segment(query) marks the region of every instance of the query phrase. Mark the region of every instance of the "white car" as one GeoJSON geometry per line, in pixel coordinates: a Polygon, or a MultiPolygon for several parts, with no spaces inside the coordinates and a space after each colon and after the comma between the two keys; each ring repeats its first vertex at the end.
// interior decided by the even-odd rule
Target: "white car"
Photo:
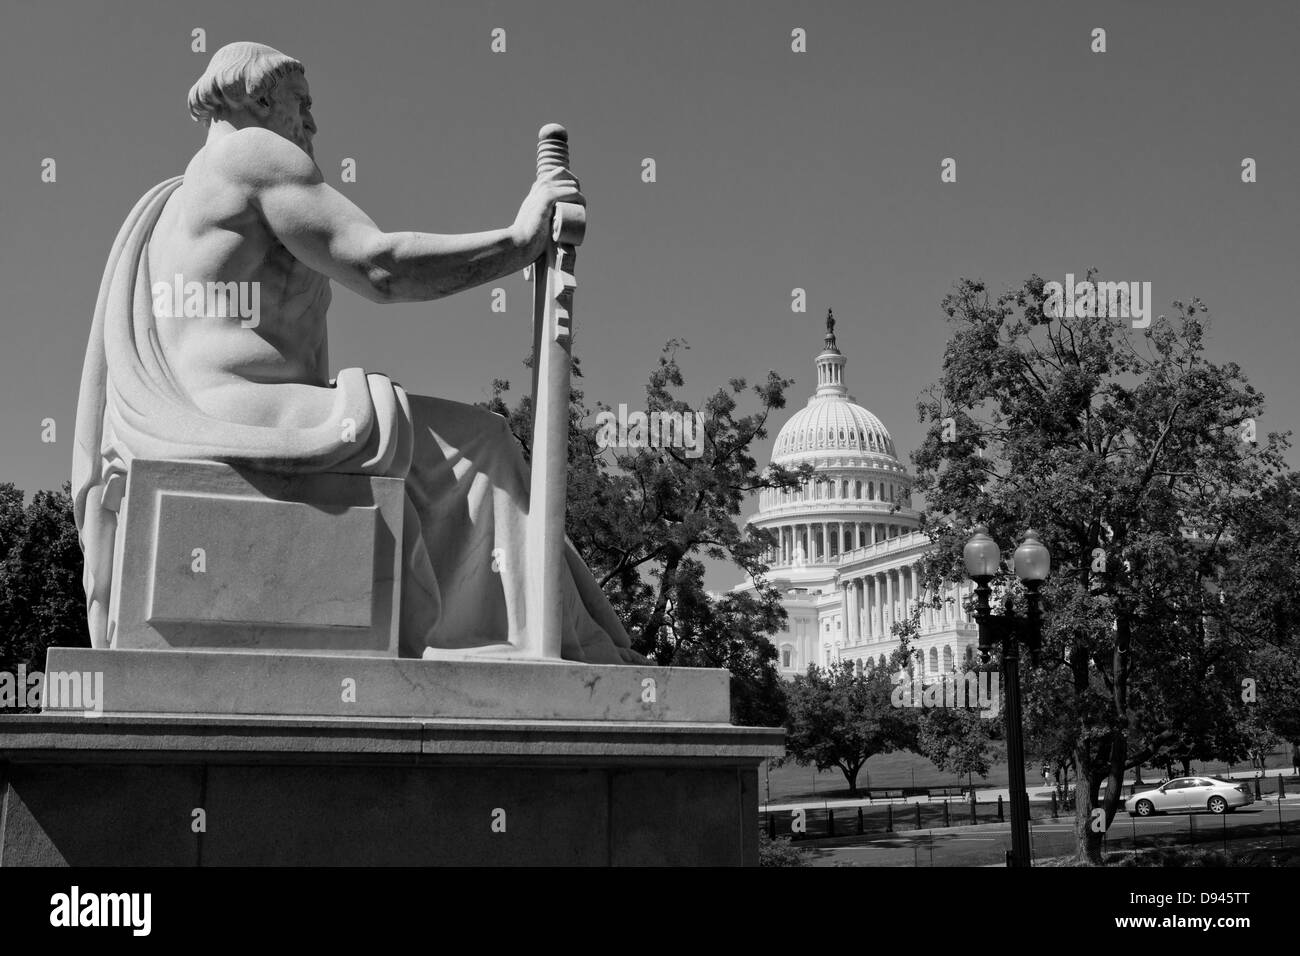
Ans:
{"type": "Polygon", "coordinates": [[[1183,777],[1173,779],[1157,788],[1136,793],[1125,800],[1125,809],[1130,815],[1148,816],[1154,813],[1208,811],[1218,815],[1253,803],[1254,799],[1249,784],[1231,782],[1209,777],[1183,777]]]}

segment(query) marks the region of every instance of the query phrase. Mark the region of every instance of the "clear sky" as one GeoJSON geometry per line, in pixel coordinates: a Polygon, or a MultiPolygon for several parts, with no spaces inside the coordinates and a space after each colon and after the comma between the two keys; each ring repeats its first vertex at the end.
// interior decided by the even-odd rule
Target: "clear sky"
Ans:
{"type": "MultiPolygon", "coordinates": [[[[737,375],[757,380],[773,368],[797,380],[785,418],[811,391],[825,308],[834,305],[850,391],[885,422],[905,455],[918,445],[917,392],[937,377],[948,326],[938,304],[959,276],[982,277],[998,290],[1036,272],[1052,280],[1096,266],[1110,279],[1151,281],[1158,314],[1173,300],[1200,296],[1212,309],[1211,354],[1239,362],[1269,401],[1260,430],[1295,428],[1300,405],[1295,285],[1300,237],[1300,3],[1278,2],[744,2],[253,2],[0,0],[0,477],[28,490],[59,485],[69,474],[78,376],[103,263],[124,215],[149,186],[180,172],[203,140],[184,99],[212,52],[230,40],[263,41],[303,60],[315,102],[317,158],[326,176],[386,229],[461,232],[508,225],[532,181],[537,127],[552,120],[571,128],[574,168],[589,199],[589,230],[578,260],[577,337],[588,399],[638,407],[645,377],[665,339],[688,339],[683,365],[693,398],[737,375]],[[791,313],[792,288],[807,289],[808,313],[791,313]],[[1258,161],[1258,183],[1241,183],[1242,158],[1258,161]],[[957,159],[957,183],[940,183],[940,162],[957,159]],[[193,28],[206,29],[208,54],[190,52],[193,28]],[[343,157],[357,160],[357,182],[339,182],[343,157]],[[1106,29],[1107,53],[1090,52],[1092,28],[1106,29]],[[57,442],[41,443],[42,418],[56,419],[57,442]],[[791,52],[792,29],[807,30],[807,53],[791,52]],[[41,182],[43,158],[57,160],[57,182],[41,182]],[[492,29],[506,30],[506,53],[491,52],[492,29]],[[641,182],[644,158],[655,159],[657,182],[641,182]]],[[[484,399],[494,376],[525,386],[530,300],[519,276],[504,281],[508,311],[493,314],[489,287],[436,303],[375,306],[336,286],[330,329],[332,364],[385,371],[412,391],[470,402],[484,399]]]]}

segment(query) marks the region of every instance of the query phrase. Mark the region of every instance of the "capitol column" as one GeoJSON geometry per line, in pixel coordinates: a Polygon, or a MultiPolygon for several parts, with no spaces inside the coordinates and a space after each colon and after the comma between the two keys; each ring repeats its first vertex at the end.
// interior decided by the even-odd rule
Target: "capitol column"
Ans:
{"type": "Polygon", "coordinates": [[[919,605],[918,584],[918,578],[915,565],[908,566],[908,574],[911,593],[911,603],[913,611],[919,605]]]}
{"type": "Polygon", "coordinates": [[[893,605],[894,599],[893,580],[889,570],[884,570],[885,588],[885,594],[886,598],[884,612],[882,616],[882,636],[889,636],[890,632],[889,625],[893,623],[894,609],[893,605]]]}
{"type": "Polygon", "coordinates": [[[845,583],[845,617],[846,641],[851,646],[859,643],[859,638],[857,625],[858,603],[855,582],[851,579],[845,583]]]}
{"type": "Polygon", "coordinates": [[[862,589],[862,615],[864,640],[869,641],[873,638],[873,630],[871,622],[872,609],[871,576],[867,575],[860,578],[862,589]]]}
{"type": "Polygon", "coordinates": [[[860,642],[866,643],[866,634],[864,626],[864,618],[866,611],[866,582],[864,578],[858,576],[854,583],[858,591],[857,604],[858,602],[857,631],[860,642]]]}
{"type": "Polygon", "coordinates": [[[884,621],[885,613],[884,590],[884,573],[878,572],[873,576],[874,582],[875,602],[876,606],[874,618],[875,624],[875,632],[877,640],[882,640],[885,635],[884,621]]]}
{"type": "Polygon", "coordinates": [[[874,575],[867,575],[862,578],[863,592],[865,633],[868,640],[874,640],[875,635],[874,618],[874,575]]]}

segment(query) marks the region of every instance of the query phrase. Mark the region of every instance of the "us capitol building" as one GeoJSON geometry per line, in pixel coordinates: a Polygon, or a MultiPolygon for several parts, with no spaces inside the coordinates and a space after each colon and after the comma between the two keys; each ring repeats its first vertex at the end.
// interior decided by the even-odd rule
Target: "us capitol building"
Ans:
{"type": "MultiPolygon", "coordinates": [[[[758,510],[747,523],[774,533],[779,543],[768,553],[768,581],[782,592],[788,618],[785,630],[771,637],[778,651],[778,670],[786,677],[839,660],[883,666],[900,642],[891,635],[891,624],[908,618],[917,600],[920,576],[916,564],[931,545],[927,536],[917,530],[920,514],[911,507],[911,480],[883,423],[849,394],[844,375],[846,359],[837,346],[833,313],[828,312],[824,348],[816,358],[817,390],[780,430],[773,447],[772,464],[793,467],[806,463],[814,465],[814,476],[798,491],[761,491],[758,510]]],[[[974,620],[961,609],[973,586],[966,581],[948,588],[942,609],[924,608],[919,637],[912,642],[918,671],[930,676],[961,667],[977,648],[978,634],[974,620]]],[[[749,579],[734,590],[751,590],[749,579]]]]}

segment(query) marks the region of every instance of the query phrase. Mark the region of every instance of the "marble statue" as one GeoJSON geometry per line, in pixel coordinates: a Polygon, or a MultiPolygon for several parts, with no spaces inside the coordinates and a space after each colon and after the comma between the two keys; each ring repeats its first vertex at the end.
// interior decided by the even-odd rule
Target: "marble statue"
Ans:
{"type": "MultiPolygon", "coordinates": [[[[524,641],[530,605],[526,534],[531,475],[504,419],[474,406],[409,393],[382,374],[347,367],[330,376],[326,320],[334,281],[377,303],[430,301],[495,280],[544,259],[557,203],[580,208],[586,203],[567,167],[553,165],[538,175],[510,227],[463,235],[383,231],[355,204],[325,182],[313,158],[313,104],[302,63],[259,43],[239,42],[219,49],[189,95],[189,110],[208,134],[182,175],[158,184],[140,199],[119,232],[100,287],[81,384],[73,467],[75,513],[85,555],[85,590],[93,646],[112,647],[109,619],[117,529],[116,507],[133,459],[197,459],[283,475],[353,474],[405,479],[400,612],[400,655],[425,658],[449,651],[509,657],[524,641]],[[203,289],[201,308],[190,308],[194,289],[203,289]]],[[[642,662],[598,584],[572,546],[565,544],[559,577],[563,658],[596,663],[642,662]]]]}

